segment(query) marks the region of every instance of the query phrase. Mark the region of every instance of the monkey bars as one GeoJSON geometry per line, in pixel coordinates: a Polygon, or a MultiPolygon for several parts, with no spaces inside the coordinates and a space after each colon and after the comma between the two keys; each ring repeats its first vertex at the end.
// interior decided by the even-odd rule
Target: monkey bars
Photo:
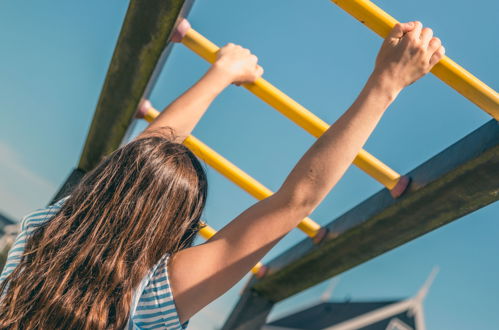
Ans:
{"type": "MultiPolygon", "coordinates": [[[[257,264],[252,270],[256,276],[252,278],[223,329],[256,329],[265,323],[266,317],[275,303],[325,279],[355,266],[421,235],[499,199],[499,127],[497,121],[491,121],[410,172],[407,176],[402,176],[362,149],[353,163],[384,185],[388,190],[384,189],[322,228],[310,219],[305,219],[299,227],[313,240],[305,239],[266,265],[257,264]],[[413,183],[408,187],[408,176],[413,177],[413,183]],[[393,198],[401,195],[407,187],[407,192],[397,200],[393,198]]],[[[215,60],[218,47],[191,28],[186,21],[182,23],[192,4],[192,0],[150,0],[145,7],[136,0],[131,0],[120,34],[79,163],[54,199],[67,195],[75,184],[105,156],[119,146],[141,99],[147,99],[171,47],[169,40],[180,42],[211,63],[215,60]]],[[[495,118],[499,120],[499,103],[497,93],[446,56],[431,70],[436,76],[495,118]]],[[[265,80],[261,78],[253,84],[243,86],[317,138],[329,127],[326,123],[265,80]]],[[[184,143],[199,157],[258,199],[268,197],[272,192],[194,137],[190,135],[184,143]]],[[[384,38],[396,23],[395,19],[368,0],[333,0],[333,2],[384,38]]],[[[199,231],[207,240],[217,232],[205,224],[199,231]]],[[[149,108],[144,118],[151,122],[158,113],[149,108]]]]}
{"type": "MultiPolygon", "coordinates": [[[[259,77],[254,83],[242,85],[262,100],[277,110],[316,138],[320,137],[329,127],[329,125],[298,103],[264,79],[259,77]]],[[[405,190],[409,182],[408,178],[402,176],[373,156],[366,151],[362,149],[352,163],[385,186],[390,190],[393,197],[399,197],[405,190]]],[[[219,47],[214,44],[192,28],[185,18],[179,25],[172,41],[180,42],[204,59],[214,64],[219,47]]]]}

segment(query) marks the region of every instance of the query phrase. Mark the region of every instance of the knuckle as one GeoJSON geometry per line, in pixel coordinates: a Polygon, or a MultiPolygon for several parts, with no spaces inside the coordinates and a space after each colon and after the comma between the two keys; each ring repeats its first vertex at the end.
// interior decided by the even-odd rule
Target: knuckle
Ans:
{"type": "Polygon", "coordinates": [[[431,41],[433,45],[439,45],[441,44],[441,40],[437,37],[433,37],[431,41]]]}
{"type": "Polygon", "coordinates": [[[425,49],[423,45],[419,43],[414,43],[411,48],[411,53],[414,55],[422,55],[425,51],[425,49]]]}
{"type": "Polygon", "coordinates": [[[418,37],[417,37],[414,35],[410,34],[409,36],[408,34],[408,39],[412,45],[416,45],[419,40],[418,37]]]}

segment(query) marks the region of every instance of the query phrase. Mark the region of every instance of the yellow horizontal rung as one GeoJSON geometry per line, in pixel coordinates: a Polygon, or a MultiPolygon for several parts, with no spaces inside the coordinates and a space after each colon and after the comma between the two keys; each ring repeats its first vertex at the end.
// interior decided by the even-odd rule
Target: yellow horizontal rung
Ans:
{"type": "MultiPolygon", "coordinates": [[[[215,235],[217,231],[205,223],[203,221],[200,225],[201,229],[200,227],[199,234],[206,240],[208,240],[215,235]]],[[[259,261],[251,270],[251,272],[255,274],[259,274],[264,275],[260,273],[260,272],[266,268],[259,261]]]]}
{"type": "Polygon", "coordinates": [[[205,223],[204,222],[200,224],[200,228],[199,233],[205,240],[208,240],[215,235],[217,231],[216,230],[205,223]]]}
{"type": "MultiPolygon", "coordinates": [[[[221,174],[254,197],[259,200],[265,199],[273,194],[273,192],[229,161],[195,137],[191,135],[184,140],[183,144],[191,150],[194,154],[216,170],[221,174]]],[[[299,223],[298,228],[311,238],[313,238],[320,233],[321,226],[309,218],[307,217],[299,223]]],[[[144,119],[151,122],[160,114],[155,108],[149,107],[144,113],[144,119]]]]}
{"type": "MultiPolygon", "coordinates": [[[[295,123],[317,138],[321,136],[330,126],[307,109],[295,101],[271,84],[262,78],[258,78],[254,83],[242,85],[247,89],[268,104],[280,112],[295,123]]],[[[364,150],[362,150],[352,162],[357,166],[392,191],[392,193],[395,197],[401,194],[405,188],[396,183],[403,183],[401,180],[402,176],[364,150]],[[394,195],[394,190],[398,191],[394,195]]],[[[193,29],[190,28],[186,30],[181,42],[190,49],[212,64],[216,59],[216,53],[220,48],[193,29]]]]}
{"type": "MultiPolygon", "coordinates": [[[[205,161],[209,165],[244,190],[257,199],[261,200],[270,196],[274,193],[273,192],[216,152],[192,135],[190,135],[184,140],[184,144],[197,156],[205,161]]],[[[299,223],[298,228],[310,237],[314,237],[319,231],[321,227],[311,219],[305,218],[299,223]]]]}
{"type": "MultiPolygon", "coordinates": [[[[496,119],[499,120],[499,97],[498,93],[448,57],[444,56],[434,67],[431,72],[440,79],[496,119]]],[[[399,22],[369,0],[331,0],[338,6],[357,19],[383,38],[386,38],[391,30],[397,23],[399,22]]]]}

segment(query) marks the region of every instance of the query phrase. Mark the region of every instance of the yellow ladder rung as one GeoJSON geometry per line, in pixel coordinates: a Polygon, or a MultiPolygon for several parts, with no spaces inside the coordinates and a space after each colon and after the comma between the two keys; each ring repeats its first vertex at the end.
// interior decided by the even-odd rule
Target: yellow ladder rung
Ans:
{"type": "MultiPolygon", "coordinates": [[[[205,161],[206,163],[254,197],[259,200],[269,197],[273,192],[229,161],[195,137],[191,135],[184,140],[183,144],[187,147],[197,156],[205,161]]],[[[300,222],[297,227],[310,237],[317,239],[318,234],[321,238],[323,234],[321,230],[321,226],[308,217],[300,222]]],[[[159,111],[153,108],[150,104],[146,104],[150,107],[146,109],[142,109],[139,115],[149,122],[152,122],[159,115],[159,111]]]]}
{"type": "MultiPolygon", "coordinates": [[[[448,57],[446,56],[435,65],[431,71],[433,74],[497,120],[499,120],[499,97],[498,93],[448,57]]],[[[368,0],[333,0],[331,1],[368,27],[373,31],[383,38],[386,38],[394,26],[399,22],[372,2],[368,0]]]]}
{"type": "MultiPolygon", "coordinates": [[[[249,84],[243,84],[243,86],[265,102],[280,112],[312,135],[317,138],[321,136],[329,127],[329,125],[274,86],[261,77],[253,83],[249,84]]],[[[400,196],[408,185],[408,179],[398,173],[364,150],[361,150],[354,160],[353,163],[369,175],[391,190],[392,196],[396,197],[400,196]]],[[[181,24],[183,24],[183,38],[180,40],[183,44],[201,57],[211,63],[215,62],[219,47],[190,27],[185,19],[181,24]]]]}

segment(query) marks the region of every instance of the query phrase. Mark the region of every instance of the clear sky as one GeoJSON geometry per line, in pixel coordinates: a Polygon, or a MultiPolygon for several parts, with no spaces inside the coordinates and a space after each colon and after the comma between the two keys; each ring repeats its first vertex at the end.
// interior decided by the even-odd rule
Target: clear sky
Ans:
{"type": "MultiPolygon", "coordinates": [[[[46,205],[78,161],[128,4],[123,1],[98,1],[72,2],[57,0],[47,3],[8,0],[0,2],[0,211],[17,219],[32,210],[46,205]]],[[[301,1],[295,0],[253,1],[219,0],[196,2],[189,16],[192,26],[219,45],[231,42],[242,44],[259,56],[266,78],[330,124],[350,105],[370,73],[381,39],[328,0],[301,1]]],[[[495,203],[343,274],[333,294],[333,299],[376,299],[408,297],[416,293],[433,267],[437,265],[441,268],[425,303],[428,329],[497,329],[499,322],[499,260],[499,203],[495,203]]],[[[215,102],[196,130],[195,135],[273,190],[277,189],[296,161],[314,141],[312,137],[242,88],[230,87],[215,102]]],[[[399,172],[405,173],[488,121],[489,116],[430,74],[405,90],[387,112],[364,148],[399,172]]],[[[418,20],[431,27],[442,40],[450,57],[497,90],[499,85],[499,50],[497,37],[499,5],[498,1],[411,1],[377,0],[377,4],[400,21],[418,20]]],[[[178,44],[171,54],[151,97],[157,107],[165,106],[200,77],[208,65],[178,44]]],[[[353,166],[311,218],[324,225],[381,189],[381,185],[353,166]]],[[[211,187],[205,218],[214,228],[220,228],[255,200],[212,170],[208,169],[211,187]]],[[[191,329],[213,329],[221,325],[234,304],[245,281],[191,319],[191,329]]],[[[327,286],[325,282],[275,306],[272,319],[317,301],[327,286]]],[[[296,230],[286,237],[264,260],[269,260],[303,238],[303,234],[296,230]]]]}

